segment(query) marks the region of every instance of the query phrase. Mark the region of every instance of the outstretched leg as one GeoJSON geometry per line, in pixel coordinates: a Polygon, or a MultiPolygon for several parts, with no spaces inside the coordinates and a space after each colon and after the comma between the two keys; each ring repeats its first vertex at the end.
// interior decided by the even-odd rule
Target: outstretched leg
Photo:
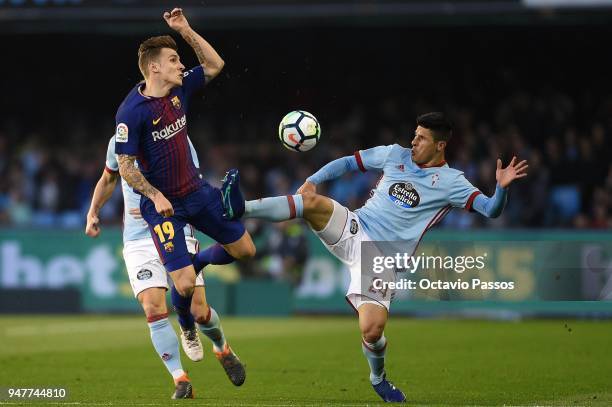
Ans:
{"type": "Polygon", "coordinates": [[[221,189],[223,197],[223,210],[225,219],[256,218],[274,222],[279,222],[297,218],[304,218],[315,231],[321,231],[328,223],[334,211],[334,204],[330,198],[311,192],[299,194],[264,198],[245,202],[239,188],[239,173],[234,169],[227,172],[221,189]]]}
{"type": "Polygon", "coordinates": [[[334,208],[333,202],[330,198],[314,193],[306,193],[301,194],[273,197],[249,201],[245,202],[245,209],[244,218],[258,218],[270,221],[278,222],[296,218],[302,218],[306,220],[315,231],[321,231],[328,223],[332,215],[334,208]]]}

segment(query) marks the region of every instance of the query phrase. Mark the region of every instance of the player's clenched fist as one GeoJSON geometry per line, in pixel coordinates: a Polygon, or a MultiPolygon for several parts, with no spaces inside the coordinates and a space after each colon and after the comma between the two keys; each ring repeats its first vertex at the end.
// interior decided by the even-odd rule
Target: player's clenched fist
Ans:
{"type": "Polygon", "coordinates": [[[157,193],[153,201],[155,205],[156,211],[161,215],[165,217],[171,217],[174,213],[172,205],[165,197],[162,193],[157,193]]]}
{"type": "Polygon", "coordinates": [[[164,19],[171,28],[180,33],[182,31],[190,27],[188,22],[181,8],[175,8],[170,12],[164,12],[163,17],[164,19]]]}
{"type": "Polygon", "coordinates": [[[100,232],[99,223],[99,219],[96,215],[88,213],[87,218],[86,230],[85,231],[86,235],[90,237],[96,237],[98,236],[100,232]]]}

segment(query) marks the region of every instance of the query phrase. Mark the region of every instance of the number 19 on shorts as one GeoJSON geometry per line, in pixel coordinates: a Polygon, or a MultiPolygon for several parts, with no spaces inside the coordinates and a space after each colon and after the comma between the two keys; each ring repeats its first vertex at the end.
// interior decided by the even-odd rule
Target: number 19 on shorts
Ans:
{"type": "Polygon", "coordinates": [[[164,250],[167,252],[174,252],[174,246],[172,240],[175,234],[173,225],[170,221],[166,221],[161,224],[157,224],[152,228],[157,235],[161,244],[163,244],[164,250]]]}
{"type": "Polygon", "coordinates": [[[163,243],[167,240],[172,240],[175,234],[172,222],[167,221],[163,223],[155,225],[153,229],[159,238],[160,242],[163,243]]]}

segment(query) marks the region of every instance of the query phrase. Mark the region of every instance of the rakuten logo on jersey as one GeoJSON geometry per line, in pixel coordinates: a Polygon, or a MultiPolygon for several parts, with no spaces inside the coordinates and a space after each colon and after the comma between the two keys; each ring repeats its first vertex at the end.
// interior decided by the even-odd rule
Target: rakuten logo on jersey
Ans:
{"type": "Polygon", "coordinates": [[[186,115],[179,118],[173,123],[168,125],[161,130],[152,132],[153,141],[164,139],[170,139],[182,130],[186,125],[186,115]]]}

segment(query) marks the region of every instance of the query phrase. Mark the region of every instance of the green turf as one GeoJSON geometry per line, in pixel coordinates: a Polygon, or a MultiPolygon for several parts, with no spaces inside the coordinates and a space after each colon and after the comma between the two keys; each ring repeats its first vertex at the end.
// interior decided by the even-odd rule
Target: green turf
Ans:
{"type": "MultiPolygon", "coordinates": [[[[609,322],[561,321],[496,322],[492,321],[420,320],[393,318],[386,332],[389,340],[387,366],[389,377],[407,394],[412,405],[612,405],[612,326],[609,322]]],[[[209,405],[363,405],[376,403],[377,397],[370,387],[366,362],[362,355],[356,318],[329,318],[255,319],[223,319],[224,327],[230,342],[247,365],[247,382],[240,388],[233,388],[211,353],[207,342],[205,360],[199,363],[183,362],[194,383],[197,400],[173,402],[178,404],[209,405]]],[[[71,394],[65,405],[169,405],[173,388],[171,380],[152,348],[144,317],[119,316],[36,317],[0,317],[0,386],[64,386],[71,394]]],[[[0,401],[1,405],[16,401],[0,401]]]]}

